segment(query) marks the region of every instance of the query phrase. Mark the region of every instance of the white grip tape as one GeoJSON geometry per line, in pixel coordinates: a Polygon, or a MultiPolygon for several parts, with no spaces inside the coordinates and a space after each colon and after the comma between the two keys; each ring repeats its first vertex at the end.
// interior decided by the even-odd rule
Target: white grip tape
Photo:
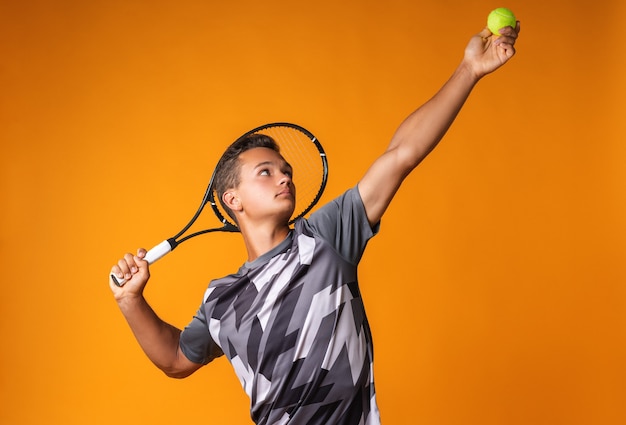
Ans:
{"type": "Polygon", "coordinates": [[[144,260],[151,264],[155,262],[171,251],[171,244],[166,240],[155,246],[146,253],[144,260]]]}
{"type": "MultiPolygon", "coordinates": [[[[164,241],[155,246],[146,253],[144,260],[148,262],[148,264],[152,264],[167,254],[173,249],[170,244],[166,239],[164,241]]],[[[125,284],[126,280],[117,278],[115,275],[111,274],[111,278],[116,285],[121,287],[125,284]]]]}

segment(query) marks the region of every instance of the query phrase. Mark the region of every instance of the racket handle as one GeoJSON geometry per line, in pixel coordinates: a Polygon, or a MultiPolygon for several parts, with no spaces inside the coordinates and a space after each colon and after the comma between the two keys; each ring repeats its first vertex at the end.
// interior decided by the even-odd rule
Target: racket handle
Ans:
{"type": "MultiPolygon", "coordinates": [[[[167,254],[173,249],[172,246],[168,240],[165,240],[152,248],[145,254],[144,260],[151,264],[155,262],[167,254]]],[[[110,276],[112,280],[117,286],[121,287],[126,283],[126,279],[120,279],[112,273],[110,276]]]]}

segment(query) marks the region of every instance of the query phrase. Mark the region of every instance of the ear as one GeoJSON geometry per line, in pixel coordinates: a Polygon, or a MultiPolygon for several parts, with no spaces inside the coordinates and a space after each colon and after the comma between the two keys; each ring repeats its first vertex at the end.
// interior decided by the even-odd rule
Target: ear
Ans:
{"type": "Polygon", "coordinates": [[[235,191],[230,190],[225,192],[222,197],[222,200],[225,205],[233,211],[240,211],[241,209],[241,202],[235,191]]]}

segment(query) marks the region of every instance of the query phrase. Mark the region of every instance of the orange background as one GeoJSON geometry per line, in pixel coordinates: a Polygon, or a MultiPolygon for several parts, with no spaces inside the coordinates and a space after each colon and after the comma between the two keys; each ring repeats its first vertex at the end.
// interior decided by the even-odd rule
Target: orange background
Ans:
{"type": "MultiPolygon", "coordinates": [[[[156,1],[4,0],[0,2],[0,195],[0,260],[2,265],[0,380],[0,424],[249,424],[248,402],[225,358],[185,380],[169,380],[147,361],[120,315],[107,286],[107,272],[122,252],[156,244],[178,230],[196,208],[217,157],[229,142],[253,126],[276,120],[294,121],[312,130],[327,148],[331,169],[326,201],[353,185],[385,146],[401,119],[430,97],[453,71],[470,36],[481,29],[492,7],[511,7],[523,24],[517,55],[505,68],[481,81],[441,146],[410,176],[383,221],[382,232],[371,242],[361,265],[361,283],[375,339],[377,391],[385,424],[626,424],[626,197],[625,52],[623,42],[624,1],[520,1],[335,1],[156,1]]],[[[239,236],[218,234],[192,240],[154,266],[147,298],[164,319],[183,327],[195,312],[208,280],[235,270],[245,258],[239,236]]]]}

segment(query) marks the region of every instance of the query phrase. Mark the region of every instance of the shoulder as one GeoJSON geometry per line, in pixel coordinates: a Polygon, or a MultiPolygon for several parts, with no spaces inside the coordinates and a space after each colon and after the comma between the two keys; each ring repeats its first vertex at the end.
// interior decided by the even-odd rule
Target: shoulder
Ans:
{"type": "Polygon", "coordinates": [[[377,233],[379,228],[378,224],[371,227],[357,186],[351,188],[316,211],[306,220],[299,220],[296,224],[296,230],[307,235],[314,235],[328,242],[339,253],[346,259],[353,263],[357,263],[369,239],[377,233]]]}
{"type": "Polygon", "coordinates": [[[309,224],[314,228],[326,229],[329,225],[333,230],[337,226],[346,226],[363,225],[370,227],[364,203],[358,186],[354,186],[321,207],[312,214],[308,220],[309,224]]]}

